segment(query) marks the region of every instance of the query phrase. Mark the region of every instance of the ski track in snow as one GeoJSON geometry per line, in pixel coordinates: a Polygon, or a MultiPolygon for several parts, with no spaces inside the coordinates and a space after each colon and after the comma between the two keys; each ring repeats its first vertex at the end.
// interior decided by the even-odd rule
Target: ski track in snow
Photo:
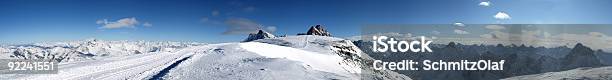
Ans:
{"type": "MultiPolygon", "coordinates": [[[[341,64],[343,59],[342,57],[329,51],[329,47],[323,46],[305,46],[301,48],[297,48],[257,42],[245,42],[243,43],[230,43],[210,44],[203,46],[193,46],[181,49],[175,52],[158,52],[117,57],[112,57],[95,60],[82,61],[62,63],[58,66],[59,70],[58,74],[0,74],[0,80],[14,79],[41,80],[139,80],[147,79],[154,80],[165,79],[176,80],[197,80],[206,79],[215,80],[222,79],[237,80],[235,79],[274,80],[298,79],[307,80],[350,79],[357,79],[360,68],[341,64]]],[[[296,37],[288,39],[292,42],[301,42],[302,37],[296,37]]],[[[337,40],[323,38],[320,40],[337,40]]],[[[319,43],[322,44],[331,44],[329,43],[319,43]]],[[[303,45],[309,44],[305,42],[303,45]]]]}
{"type": "Polygon", "coordinates": [[[59,72],[56,74],[0,74],[2,80],[12,79],[25,80],[23,79],[32,80],[107,80],[130,79],[145,79],[150,78],[173,64],[181,60],[186,59],[194,55],[197,50],[206,50],[209,46],[194,46],[190,48],[182,48],[184,49],[174,53],[164,52],[143,54],[128,56],[118,58],[102,59],[106,61],[102,61],[78,62],[72,63],[64,63],[59,65],[59,72]]]}
{"type": "Polygon", "coordinates": [[[163,79],[178,80],[196,80],[200,79],[221,80],[303,80],[317,80],[340,79],[357,79],[353,73],[351,73],[339,63],[342,59],[340,56],[335,57],[335,55],[318,53],[289,47],[257,42],[246,42],[244,43],[229,43],[225,44],[211,45],[212,49],[206,50],[205,54],[198,54],[183,62],[170,71],[167,75],[162,77],[163,79]]]}

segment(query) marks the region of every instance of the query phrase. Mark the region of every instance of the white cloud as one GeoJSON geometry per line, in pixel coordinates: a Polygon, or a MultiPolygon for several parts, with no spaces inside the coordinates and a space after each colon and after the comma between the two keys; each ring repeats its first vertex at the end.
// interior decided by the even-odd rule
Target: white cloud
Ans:
{"type": "Polygon", "coordinates": [[[244,18],[231,18],[227,20],[226,19],[225,24],[226,24],[228,28],[223,34],[245,34],[254,33],[258,31],[256,30],[263,29],[271,33],[272,33],[277,30],[275,26],[265,26],[261,24],[255,22],[251,20],[244,18]]]}
{"type": "Polygon", "coordinates": [[[488,1],[482,1],[484,2],[480,2],[479,5],[481,6],[485,6],[486,7],[490,6],[490,2],[488,1]]]}
{"type": "Polygon", "coordinates": [[[521,41],[526,42],[536,40],[540,38],[544,38],[540,35],[543,35],[542,32],[538,30],[534,31],[530,31],[524,30],[519,33],[514,34],[500,31],[495,30],[497,31],[493,31],[487,34],[480,35],[481,38],[492,39],[497,39],[505,41],[521,41]]]}
{"type": "Polygon", "coordinates": [[[108,23],[107,19],[100,19],[102,20],[98,20],[97,19],[96,24],[104,24],[108,23]]]}
{"type": "Polygon", "coordinates": [[[454,23],[453,25],[461,27],[465,27],[465,24],[458,22],[454,23]]]}
{"type": "MultiPolygon", "coordinates": [[[[452,24],[455,26],[457,26],[458,29],[454,29],[453,31],[457,34],[469,34],[471,33],[464,30],[463,29],[462,27],[465,27],[466,25],[460,22],[457,22],[452,24]]],[[[438,33],[439,35],[439,32],[438,33]]]]}
{"type": "Polygon", "coordinates": [[[550,45],[541,39],[543,39],[543,37],[539,37],[542,35],[540,31],[521,31],[521,33],[516,33],[516,34],[499,31],[496,30],[489,33],[480,35],[481,39],[479,39],[480,42],[476,44],[486,44],[491,45],[502,44],[507,45],[514,44],[521,45],[519,44],[524,44],[528,46],[539,46],[550,45]]]}
{"type": "Polygon", "coordinates": [[[589,36],[590,35],[594,37],[606,37],[608,36],[604,34],[599,32],[589,32],[589,36]]]}
{"type": "Polygon", "coordinates": [[[148,22],[146,22],[142,24],[144,27],[152,27],[154,25],[148,22]]]}
{"type": "Polygon", "coordinates": [[[471,34],[468,32],[463,30],[457,29],[456,29],[453,31],[457,34],[471,34]]]}
{"type": "Polygon", "coordinates": [[[550,38],[551,36],[552,35],[548,32],[543,32],[543,33],[542,37],[545,38],[550,38]]]}
{"type": "Polygon", "coordinates": [[[493,16],[494,18],[500,20],[504,20],[511,19],[511,18],[507,13],[503,12],[497,12],[499,13],[495,13],[497,14],[493,16]]]}
{"type": "Polygon", "coordinates": [[[127,18],[119,19],[118,21],[114,22],[110,22],[106,19],[104,19],[96,21],[96,23],[102,25],[101,29],[109,29],[126,28],[135,28],[136,25],[139,25],[139,22],[135,19],[137,18],[132,17],[131,18],[127,18]]]}
{"type": "Polygon", "coordinates": [[[482,38],[489,39],[494,39],[495,37],[491,34],[483,34],[479,36],[482,38]]]}
{"type": "Polygon", "coordinates": [[[492,30],[501,30],[506,28],[504,26],[496,25],[486,25],[485,28],[492,30]]]}
{"type": "Polygon", "coordinates": [[[594,49],[603,49],[608,51],[612,51],[612,46],[608,46],[611,45],[612,45],[612,43],[609,43],[612,41],[612,37],[609,37],[605,34],[598,32],[590,32],[587,34],[572,34],[564,33],[552,36],[551,39],[552,40],[559,40],[563,42],[557,42],[557,44],[560,43],[576,44],[578,42],[583,44],[594,49]]]}

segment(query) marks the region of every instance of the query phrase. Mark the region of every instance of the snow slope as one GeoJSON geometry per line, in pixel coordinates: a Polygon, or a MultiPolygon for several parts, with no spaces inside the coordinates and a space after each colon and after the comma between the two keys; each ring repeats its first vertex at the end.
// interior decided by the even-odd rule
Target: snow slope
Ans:
{"type": "MultiPolygon", "coordinates": [[[[118,57],[108,58],[102,60],[88,61],[79,62],[63,63],[59,64],[59,72],[56,74],[27,74],[29,75],[21,74],[0,74],[0,79],[3,80],[16,79],[20,80],[24,79],[43,80],[107,80],[130,79],[145,79],[151,75],[155,74],[162,69],[175,62],[178,60],[191,56],[199,50],[209,48],[205,46],[198,46],[184,49],[174,53],[166,52],[160,52],[148,54],[142,54],[122,57],[118,57]]],[[[2,72],[5,73],[11,73],[9,72],[2,72]]]]}
{"type": "Polygon", "coordinates": [[[351,80],[358,79],[381,79],[410,80],[406,76],[390,71],[374,71],[364,64],[369,57],[362,57],[359,50],[347,40],[332,37],[303,35],[304,36],[292,36],[257,40],[253,42],[237,43],[228,43],[221,45],[216,45],[215,49],[207,50],[206,54],[196,54],[194,57],[179,65],[162,78],[164,79],[181,80],[203,79],[222,80],[228,79],[231,80],[241,79],[258,80],[296,80],[345,79],[351,80]]]}
{"type": "MultiPolygon", "coordinates": [[[[122,79],[149,79],[158,80],[162,79],[179,80],[252,80],[315,80],[346,79],[350,80],[359,79],[378,79],[411,80],[407,77],[389,70],[375,71],[367,64],[371,64],[372,59],[367,56],[363,56],[361,51],[354,45],[350,41],[338,38],[319,36],[302,35],[304,36],[291,36],[257,40],[253,42],[212,44],[196,46],[190,46],[167,52],[165,51],[151,52],[144,54],[134,54],[123,56],[117,56],[92,60],[64,62],[59,65],[59,74],[0,74],[0,80],[19,79],[40,79],[63,80],[105,80],[109,79],[113,80],[122,79]]],[[[0,72],[1,73],[12,73],[10,72],[0,72]]]]}
{"type": "MultiPolygon", "coordinates": [[[[300,52],[313,54],[306,51],[292,49],[288,50],[281,50],[283,49],[287,49],[286,47],[260,43],[252,42],[248,43],[232,43],[221,45],[217,45],[215,49],[207,50],[206,54],[199,54],[179,65],[168,73],[163,79],[180,80],[196,80],[200,79],[221,80],[235,80],[239,79],[260,80],[266,80],[273,79],[277,80],[296,79],[302,79],[306,80],[317,79],[353,79],[356,77],[351,77],[347,75],[341,75],[346,73],[341,73],[344,71],[332,71],[326,72],[315,69],[314,67],[319,68],[321,66],[336,67],[331,64],[323,65],[318,65],[326,63],[310,64],[306,64],[301,61],[305,58],[299,59],[295,59],[295,56],[298,56],[300,52]],[[295,55],[273,55],[262,53],[269,56],[260,55],[258,52],[252,52],[250,51],[256,48],[278,48],[275,50],[266,52],[297,51],[291,53],[299,53],[295,55]],[[292,56],[292,58],[287,58],[292,56]]],[[[322,55],[312,56],[324,58],[329,56],[322,55]]],[[[311,55],[302,57],[308,57],[313,55],[311,55]]],[[[306,55],[305,53],[300,55],[306,55]]]]}
{"type": "Polygon", "coordinates": [[[316,70],[334,73],[334,72],[338,72],[338,74],[346,75],[350,75],[354,73],[360,73],[360,68],[358,67],[354,67],[346,65],[339,65],[337,64],[342,62],[343,58],[334,54],[320,54],[308,51],[293,48],[281,46],[274,45],[270,44],[253,42],[248,42],[250,43],[244,43],[240,44],[240,46],[248,51],[250,51],[266,57],[269,58],[284,58],[289,60],[300,61],[316,70]]]}
{"type": "Polygon", "coordinates": [[[554,72],[543,73],[530,75],[519,76],[507,78],[501,80],[612,80],[612,67],[601,67],[597,68],[579,68],[571,70],[566,71],[554,72]]]}

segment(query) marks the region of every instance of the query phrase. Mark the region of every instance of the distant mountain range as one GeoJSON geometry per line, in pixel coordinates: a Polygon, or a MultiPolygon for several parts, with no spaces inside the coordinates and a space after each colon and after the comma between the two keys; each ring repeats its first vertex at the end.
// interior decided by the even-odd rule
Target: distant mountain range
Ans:
{"type": "Polygon", "coordinates": [[[178,50],[178,49],[192,46],[205,45],[204,43],[198,43],[176,42],[158,42],[136,41],[105,41],[94,39],[88,39],[90,40],[67,42],[39,43],[18,45],[7,45],[0,48],[0,59],[44,59],[53,60],[57,62],[65,62],[87,60],[94,60],[101,57],[108,57],[125,56],[129,55],[156,52],[172,52],[178,50]]]}
{"type": "Polygon", "coordinates": [[[505,70],[499,71],[396,71],[402,74],[407,75],[413,79],[420,80],[486,80],[499,79],[516,76],[548,72],[563,71],[583,67],[599,67],[612,65],[612,53],[603,52],[602,50],[593,50],[590,48],[579,43],[572,48],[564,47],[549,48],[541,47],[536,47],[521,45],[520,46],[514,45],[505,46],[500,44],[496,45],[465,45],[458,43],[451,42],[448,44],[435,44],[429,47],[435,52],[427,53],[416,53],[412,52],[402,53],[395,53],[391,52],[381,53],[375,53],[371,51],[372,43],[367,41],[354,41],[355,44],[364,52],[376,59],[387,61],[396,61],[408,59],[417,61],[426,60],[433,60],[431,61],[444,60],[456,61],[463,60],[506,60],[505,70]]]}

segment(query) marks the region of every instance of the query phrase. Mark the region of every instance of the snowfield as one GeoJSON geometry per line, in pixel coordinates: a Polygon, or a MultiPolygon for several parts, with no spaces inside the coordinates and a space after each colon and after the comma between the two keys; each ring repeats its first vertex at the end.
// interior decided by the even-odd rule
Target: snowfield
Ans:
{"type": "MultiPolygon", "coordinates": [[[[211,45],[214,49],[208,50],[203,54],[197,54],[191,59],[177,66],[176,69],[170,70],[166,76],[162,77],[163,79],[182,80],[206,79],[219,80],[223,80],[227,79],[232,80],[240,79],[257,80],[313,80],[346,79],[350,80],[361,79],[382,79],[411,80],[408,77],[391,71],[382,71],[375,73],[360,61],[349,60],[355,57],[360,57],[360,53],[351,53],[351,56],[341,54],[342,49],[334,48],[334,46],[349,46],[353,49],[357,49],[357,47],[342,39],[330,37],[303,35],[305,36],[294,36],[266,39],[261,39],[254,42],[234,43],[230,43],[211,45]],[[369,75],[362,75],[363,71],[370,73],[364,73],[369,75]],[[351,45],[340,45],[342,44],[349,44],[351,45]],[[370,75],[371,73],[377,75],[370,75]]],[[[360,52],[359,49],[353,52],[360,52]]]]}
{"type": "Polygon", "coordinates": [[[169,63],[170,64],[179,60],[193,55],[198,49],[207,48],[206,46],[196,46],[198,47],[188,48],[184,49],[175,53],[165,52],[154,53],[120,57],[116,57],[99,60],[65,63],[61,63],[59,66],[59,72],[56,74],[4,74],[0,75],[0,79],[4,80],[15,79],[21,80],[25,79],[42,80],[101,80],[99,79],[106,80],[131,79],[144,79],[156,73],[163,68],[167,67],[169,63]]]}
{"type": "MultiPolygon", "coordinates": [[[[302,35],[304,36],[292,36],[257,40],[252,42],[234,43],[226,43],[202,45],[192,45],[178,48],[168,51],[156,51],[144,53],[107,57],[99,58],[97,54],[109,54],[102,52],[97,52],[93,59],[62,62],[59,66],[59,74],[0,74],[0,80],[25,79],[66,80],[86,80],[149,79],[158,80],[162,79],[179,80],[235,80],[239,79],[256,80],[312,80],[347,79],[351,80],[358,79],[390,79],[411,80],[407,77],[388,70],[380,71],[375,71],[366,65],[372,62],[371,57],[360,55],[364,54],[354,45],[350,41],[338,38],[319,36],[302,35]]],[[[0,49],[1,50],[9,53],[2,53],[2,55],[14,56],[13,51],[6,51],[6,49],[0,49]]],[[[11,73],[9,72],[0,72],[1,73],[11,73]]],[[[42,52],[47,51],[44,48],[42,52]]]]}
{"type": "MultiPolygon", "coordinates": [[[[283,46],[279,46],[261,43],[251,42],[245,43],[235,43],[219,45],[214,49],[208,50],[207,54],[200,54],[195,56],[191,59],[182,64],[178,65],[176,69],[170,70],[167,76],[162,77],[165,79],[178,80],[189,80],[206,79],[217,80],[221,79],[223,80],[227,79],[231,80],[240,79],[263,80],[274,79],[282,80],[291,79],[351,79],[358,78],[346,75],[345,71],[331,71],[328,72],[316,70],[321,66],[325,66],[335,68],[339,65],[333,66],[329,64],[323,65],[319,65],[324,63],[307,64],[301,61],[305,58],[299,59],[295,59],[295,57],[299,56],[300,52],[309,52],[298,50],[285,50],[288,51],[301,51],[288,53],[283,51],[283,46]],[[249,51],[254,49],[273,48],[280,48],[278,50],[263,52],[255,52],[249,51]],[[291,54],[291,53],[299,53],[295,55],[282,55],[285,54],[291,54]],[[259,53],[265,54],[267,55],[259,55],[259,53]],[[273,55],[282,52],[282,54],[273,55]]],[[[323,58],[329,58],[329,56],[321,55],[311,57],[307,56],[303,56],[301,57],[312,58],[318,57],[323,58]]],[[[254,50],[257,51],[263,51],[261,50],[254,50]]]]}

